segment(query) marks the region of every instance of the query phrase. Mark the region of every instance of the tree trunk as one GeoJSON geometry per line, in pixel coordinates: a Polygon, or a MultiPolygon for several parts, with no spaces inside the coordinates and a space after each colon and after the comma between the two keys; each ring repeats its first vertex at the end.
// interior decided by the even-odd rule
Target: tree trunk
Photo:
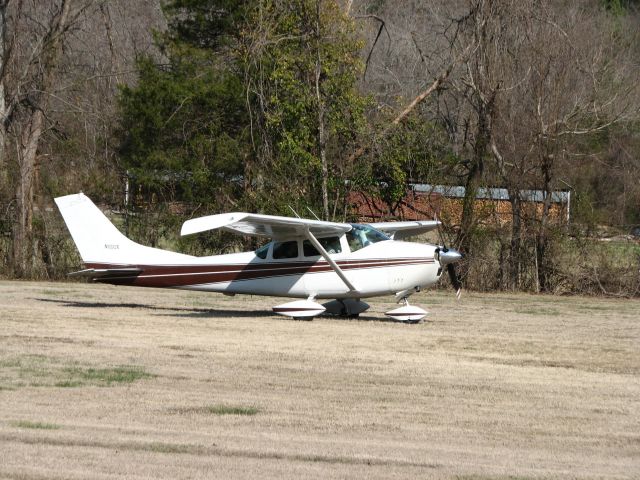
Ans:
{"type": "Polygon", "coordinates": [[[8,170],[6,166],[5,154],[6,134],[6,125],[7,109],[5,95],[5,77],[7,57],[6,38],[7,33],[6,16],[6,11],[10,0],[0,0],[0,191],[4,188],[7,183],[7,178],[8,170]]]}
{"type": "Polygon", "coordinates": [[[456,242],[457,246],[464,252],[468,254],[470,251],[472,235],[471,234],[475,221],[475,207],[477,191],[483,176],[485,156],[491,135],[490,118],[492,106],[492,101],[486,103],[479,98],[477,134],[473,148],[473,153],[470,163],[465,184],[465,195],[463,199],[463,206],[461,222],[456,242]]]}
{"type": "Polygon", "coordinates": [[[546,257],[548,246],[548,237],[547,232],[549,212],[550,212],[552,190],[551,189],[552,171],[551,173],[553,159],[548,155],[545,155],[542,164],[543,186],[544,196],[541,220],[536,242],[537,273],[539,290],[544,292],[548,291],[550,287],[549,276],[549,263],[546,257]]]}
{"type": "Polygon", "coordinates": [[[34,252],[29,248],[32,244],[32,227],[34,187],[37,147],[42,131],[44,116],[41,110],[36,110],[23,131],[21,142],[21,155],[19,161],[19,179],[16,192],[16,203],[18,214],[18,221],[14,233],[14,259],[16,272],[19,276],[30,275],[32,268],[31,258],[34,252]]]}
{"type": "Polygon", "coordinates": [[[517,189],[509,192],[510,201],[512,209],[512,229],[510,247],[510,282],[509,289],[518,290],[520,286],[520,280],[522,253],[522,239],[521,216],[521,201],[519,192],[517,189]]]}
{"type": "Polygon", "coordinates": [[[471,231],[473,227],[474,221],[475,204],[477,192],[481,180],[484,165],[482,160],[474,158],[470,167],[465,184],[465,195],[463,199],[461,222],[456,242],[455,242],[460,249],[467,254],[470,252],[471,240],[471,231]]]}
{"type": "Polygon", "coordinates": [[[17,223],[14,228],[13,248],[14,252],[14,269],[16,274],[20,276],[27,276],[31,274],[36,253],[32,241],[32,227],[35,171],[38,146],[42,134],[44,122],[44,114],[48,101],[48,95],[53,84],[55,70],[58,64],[61,53],[62,37],[68,26],[70,6],[72,0],[63,0],[58,13],[52,18],[50,28],[42,43],[41,62],[41,71],[34,83],[33,94],[24,110],[25,118],[20,137],[20,143],[18,155],[19,171],[19,177],[16,189],[17,223]]]}
{"type": "MultiPolygon", "coordinates": [[[[0,191],[2,191],[8,182],[8,173],[7,162],[5,158],[6,140],[7,133],[5,120],[7,113],[5,98],[5,91],[3,79],[0,79],[0,191]]],[[[0,52],[0,58],[2,58],[2,54],[0,52]]]]}
{"type": "Polygon", "coordinates": [[[317,37],[316,52],[317,53],[315,75],[315,86],[318,114],[318,146],[321,165],[321,175],[322,177],[321,188],[323,208],[323,216],[324,220],[329,220],[328,185],[328,168],[326,156],[325,119],[325,107],[321,91],[321,80],[322,68],[320,46],[320,38],[321,34],[320,27],[320,0],[316,0],[316,33],[317,37]]]}
{"type": "Polygon", "coordinates": [[[499,267],[498,272],[498,279],[497,288],[504,291],[507,287],[508,282],[506,269],[508,265],[507,259],[508,257],[507,253],[508,249],[507,243],[504,239],[500,237],[499,239],[500,247],[498,257],[498,263],[499,267]]]}

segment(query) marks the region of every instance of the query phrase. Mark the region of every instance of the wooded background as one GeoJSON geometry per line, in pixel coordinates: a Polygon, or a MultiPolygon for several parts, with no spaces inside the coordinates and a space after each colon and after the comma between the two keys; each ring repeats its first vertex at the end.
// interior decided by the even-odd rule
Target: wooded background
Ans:
{"type": "MultiPolygon", "coordinates": [[[[181,222],[190,217],[235,210],[280,214],[313,210],[324,219],[353,220],[349,192],[364,192],[392,206],[405,196],[409,183],[466,186],[460,221],[445,221],[444,238],[466,253],[462,274],[467,288],[589,293],[626,296],[640,295],[640,246],[629,234],[640,220],[640,2],[629,0],[457,0],[453,1],[323,0],[0,0],[0,276],[24,278],[62,278],[81,264],[52,198],[81,190],[109,211],[114,222],[136,241],[191,253],[217,253],[255,246],[251,240],[210,233],[183,240],[177,236],[181,222]],[[479,222],[475,192],[482,187],[507,188],[512,220],[492,227],[479,222]],[[560,225],[549,220],[551,192],[564,189],[572,193],[571,222],[560,225]],[[528,215],[523,190],[545,191],[540,215],[528,215]]],[[[398,212],[389,206],[388,219],[398,218],[398,212]]]]}

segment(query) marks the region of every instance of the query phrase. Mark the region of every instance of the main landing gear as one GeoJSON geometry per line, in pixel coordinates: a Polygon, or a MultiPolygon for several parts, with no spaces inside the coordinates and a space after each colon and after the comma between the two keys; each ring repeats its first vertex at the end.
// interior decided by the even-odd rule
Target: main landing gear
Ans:
{"type": "MultiPolygon", "coordinates": [[[[278,314],[301,320],[311,320],[316,316],[326,312],[333,315],[350,318],[358,318],[359,314],[364,312],[370,308],[369,304],[357,299],[337,299],[326,303],[322,305],[315,302],[315,297],[311,296],[307,299],[290,302],[273,307],[273,311],[278,314]]],[[[408,304],[408,298],[413,291],[407,292],[399,292],[400,297],[398,303],[404,304],[400,307],[384,313],[389,317],[397,321],[414,324],[419,322],[427,315],[426,311],[419,307],[408,304]]]]}
{"type": "Polygon", "coordinates": [[[315,302],[315,297],[311,296],[306,300],[300,300],[287,303],[273,307],[273,312],[279,314],[297,319],[311,320],[312,318],[325,312],[334,315],[352,318],[357,318],[359,314],[369,309],[369,305],[357,299],[339,299],[328,302],[322,305],[315,302]]]}
{"type": "Polygon", "coordinates": [[[309,320],[318,315],[325,312],[343,317],[356,318],[362,313],[369,309],[369,304],[355,298],[342,298],[328,302],[323,305],[315,302],[315,297],[311,296],[305,300],[298,300],[273,307],[274,313],[298,319],[309,320]]]}
{"type": "Polygon", "coordinates": [[[325,307],[315,302],[315,295],[311,295],[307,300],[299,300],[279,305],[272,308],[273,312],[282,315],[294,318],[294,319],[311,320],[316,316],[321,314],[325,311],[325,307]]]}
{"type": "Polygon", "coordinates": [[[328,302],[322,305],[325,307],[327,313],[338,316],[350,318],[358,318],[359,314],[364,312],[370,308],[369,304],[357,299],[348,298],[346,299],[339,299],[328,302]]]}

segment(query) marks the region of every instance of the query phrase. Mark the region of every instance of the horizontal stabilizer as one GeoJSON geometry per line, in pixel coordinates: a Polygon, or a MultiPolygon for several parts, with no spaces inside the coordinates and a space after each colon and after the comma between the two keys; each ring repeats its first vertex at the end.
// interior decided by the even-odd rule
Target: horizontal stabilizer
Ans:
{"type": "Polygon", "coordinates": [[[115,268],[113,269],[86,269],[70,273],[69,276],[78,276],[87,277],[95,279],[106,279],[114,277],[135,277],[140,274],[143,270],[139,268],[115,268]]]}

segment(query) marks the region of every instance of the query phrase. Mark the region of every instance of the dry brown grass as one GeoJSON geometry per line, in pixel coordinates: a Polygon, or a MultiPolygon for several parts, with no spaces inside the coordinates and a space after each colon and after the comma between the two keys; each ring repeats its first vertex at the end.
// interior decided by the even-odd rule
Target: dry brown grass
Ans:
{"type": "Polygon", "coordinates": [[[496,479],[559,478],[640,478],[640,301],[467,293],[460,303],[444,292],[424,292],[413,300],[430,311],[429,321],[415,326],[382,321],[390,304],[378,303],[359,320],[321,318],[305,323],[271,315],[269,307],[282,301],[248,296],[231,298],[211,294],[76,284],[0,282],[0,477],[21,479],[94,478],[421,478],[496,479]]]}

